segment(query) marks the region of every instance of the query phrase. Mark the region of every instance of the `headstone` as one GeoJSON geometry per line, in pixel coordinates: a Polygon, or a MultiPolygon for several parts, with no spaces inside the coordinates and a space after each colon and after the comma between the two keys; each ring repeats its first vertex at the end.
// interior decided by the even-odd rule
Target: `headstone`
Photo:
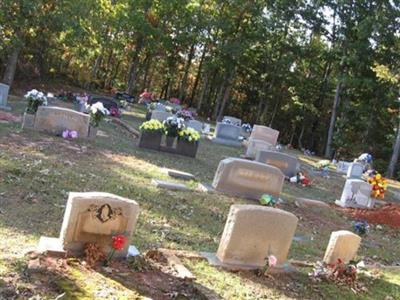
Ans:
{"type": "Polygon", "coordinates": [[[89,123],[90,119],[89,115],[65,108],[48,106],[39,106],[38,111],[37,109],[34,125],[35,130],[43,131],[58,135],[61,135],[64,130],[73,130],[78,132],[78,137],[83,138],[87,138],[89,131],[89,123]]]}
{"type": "Polygon", "coordinates": [[[165,105],[161,103],[157,103],[155,106],[154,110],[152,111],[156,111],[165,112],[166,110],[166,105],[165,105]]]}
{"type": "Polygon", "coordinates": [[[172,169],[164,169],[164,172],[170,176],[176,178],[184,180],[195,180],[195,176],[193,174],[172,169]]]}
{"type": "Polygon", "coordinates": [[[338,172],[347,174],[348,168],[350,167],[351,163],[352,162],[340,161],[337,164],[337,170],[338,172]]]}
{"type": "Polygon", "coordinates": [[[354,162],[355,163],[351,163],[347,171],[347,178],[350,179],[361,179],[362,176],[364,172],[364,166],[363,164],[354,162]]]}
{"type": "MultiPolygon", "coordinates": [[[[69,196],[59,238],[52,238],[42,237],[38,249],[41,253],[48,250],[56,252],[58,247],[60,252],[64,251],[69,255],[81,255],[84,249],[84,245],[89,242],[98,244],[104,253],[107,254],[112,250],[112,237],[121,234],[125,235],[129,240],[134,232],[139,212],[139,206],[135,201],[107,193],[95,192],[87,193],[69,193],[69,196]]],[[[129,246],[129,241],[121,251],[116,251],[115,257],[126,257],[129,246]]]]}
{"type": "Polygon", "coordinates": [[[337,200],[335,203],[340,206],[343,207],[366,208],[372,208],[374,205],[373,197],[372,199],[371,196],[372,187],[370,184],[359,179],[348,179],[345,183],[341,197],[340,201],[337,200]]]}
{"type": "Polygon", "coordinates": [[[351,260],[353,260],[357,253],[361,241],[361,237],[349,231],[343,230],[339,230],[341,231],[332,232],[327,249],[326,250],[323,261],[328,264],[332,264],[337,263],[338,259],[341,259],[344,263],[348,263],[351,260]]]}
{"type": "Polygon", "coordinates": [[[173,115],[172,113],[164,111],[161,111],[153,110],[151,117],[151,119],[155,119],[160,121],[161,122],[165,121],[168,117],[172,117],[173,115]]]}
{"type": "Polygon", "coordinates": [[[241,131],[241,127],[230,124],[225,124],[221,122],[218,122],[217,125],[215,132],[215,136],[213,140],[213,142],[221,144],[229,145],[234,146],[241,146],[241,141],[240,143],[239,138],[241,131]]]}
{"type": "Polygon", "coordinates": [[[273,145],[274,146],[276,145],[279,134],[279,131],[273,129],[269,127],[258,125],[254,125],[253,128],[250,138],[259,139],[257,140],[262,140],[273,145]]]}
{"type": "Polygon", "coordinates": [[[241,126],[242,124],[242,123],[241,119],[234,117],[229,116],[225,116],[222,118],[230,121],[232,125],[241,126]]]}
{"type": "Polygon", "coordinates": [[[263,150],[273,150],[274,148],[274,146],[273,145],[262,140],[259,140],[254,138],[250,138],[248,141],[246,152],[245,156],[253,159],[255,158],[258,151],[263,150]]]}
{"type": "Polygon", "coordinates": [[[187,127],[190,128],[192,128],[200,133],[202,132],[203,124],[202,122],[195,120],[189,120],[187,123],[187,127]]]}
{"type": "Polygon", "coordinates": [[[219,260],[224,264],[238,266],[245,268],[259,268],[265,266],[267,257],[273,254],[277,259],[277,266],[281,265],[285,263],[295,232],[297,226],[298,218],[291,213],[279,209],[268,207],[263,207],[256,205],[232,205],[229,213],[216,255],[219,260]]]}
{"type": "Polygon", "coordinates": [[[296,157],[283,153],[265,150],[257,151],[255,162],[256,161],[277,167],[283,172],[285,176],[290,177],[295,176],[299,170],[300,165],[298,160],[296,157]]]}
{"type": "Polygon", "coordinates": [[[0,83],[0,109],[7,110],[11,110],[11,109],[7,104],[8,97],[9,91],[10,86],[2,83],[0,83]]]}
{"type": "Polygon", "coordinates": [[[270,194],[278,198],[282,189],[284,181],[284,175],[278,168],[257,162],[236,158],[228,158],[221,161],[215,174],[213,182],[213,187],[218,191],[232,195],[257,200],[264,194],[270,194]]]}

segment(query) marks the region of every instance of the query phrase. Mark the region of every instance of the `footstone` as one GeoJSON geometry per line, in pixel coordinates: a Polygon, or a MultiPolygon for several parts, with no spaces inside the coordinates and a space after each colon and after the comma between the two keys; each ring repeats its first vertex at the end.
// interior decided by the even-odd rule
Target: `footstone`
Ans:
{"type": "Polygon", "coordinates": [[[69,196],[60,233],[60,237],[56,239],[41,237],[38,250],[42,252],[60,252],[65,251],[67,255],[78,256],[83,254],[84,246],[87,243],[96,243],[104,253],[108,254],[112,249],[112,237],[116,235],[124,235],[128,240],[123,249],[114,254],[115,257],[126,257],[128,252],[129,242],[135,228],[139,212],[139,206],[135,201],[107,193],[95,192],[87,193],[70,193],[69,196]]]}
{"type": "Polygon", "coordinates": [[[273,129],[269,127],[258,125],[254,125],[253,128],[250,138],[259,139],[257,140],[262,140],[274,146],[276,145],[279,134],[279,131],[273,129]]]}
{"type": "Polygon", "coordinates": [[[308,199],[304,198],[298,198],[295,200],[295,204],[299,207],[305,208],[314,207],[326,208],[330,208],[330,207],[327,203],[317,200],[308,199]]]}
{"type": "Polygon", "coordinates": [[[371,196],[372,186],[362,180],[358,179],[347,179],[344,186],[340,201],[337,200],[335,203],[340,206],[343,207],[366,208],[373,208],[374,204],[374,200],[371,196]]]}
{"type": "Polygon", "coordinates": [[[278,198],[282,189],[284,181],[284,175],[278,168],[257,162],[236,158],[228,158],[221,161],[215,174],[213,182],[213,186],[217,191],[229,194],[235,196],[243,197],[255,200],[259,200],[263,194],[270,194],[278,198]]]}
{"type": "Polygon", "coordinates": [[[187,191],[192,190],[183,184],[171,182],[159,180],[152,179],[152,184],[156,186],[156,187],[163,188],[171,190],[176,190],[187,191]]]}
{"type": "Polygon", "coordinates": [[[206,193],[215,193],[215,189],[210,185],[205,183],[199,183],[197,187],[197,191],[198,191],[206,193]]]}
{"type": "Polygon", "coordinates": [[[172,169],[164,169],[165,173],[170,176],[176,178],[186,180],[194,180],[195,178],[195,176],[193,174],[172,169]]]}
{"type": "Polygon", "coordinates": [[[325,255],[323,261],[328,264],[335,264],[340,258],[344,263],[348,263],[349,261],[354,259],[357,253],[361,241],[361,237],[349,231],[342,230],[340,231],[332,232],[327,249],[326,250],[325,255]]]}
{"type": "Polygon", "coordinates": [[[234,266],[245,269],[260,268],[265,266],[267,257],[273,254],[277,259],[277,265],[282,266],[286,261],[290,246],[292,242],[297,225],[298,218],[291,213],[279,209],[268,207],[261,207],[257,205],[232,205],[225,226],[220,242],[216,257],[221,263],[227,266],[234,266]]]}
{"type": "Polygon", "coordinates": [[[44,106],[40,106],[36,113],[34,124],[34,129],[36,130],[43,131],[57,135],[61,135],[64,130],[73,130],[77,132],[79,138],[87,138],[89,133],[89,123],[90,119],[89,115],[75,111],[70,109],[58,107],[44,106]]]}
{"type": "Polygon", "coordinates": [[[300,164],[297,158],[293,156],[286,154],[278,152],[265,150],[259,150],[257,152],[255,160],[259,162],[274,166],[278,168],[288,177],[292,177],[296,175],[300,168],[300,164]]]}

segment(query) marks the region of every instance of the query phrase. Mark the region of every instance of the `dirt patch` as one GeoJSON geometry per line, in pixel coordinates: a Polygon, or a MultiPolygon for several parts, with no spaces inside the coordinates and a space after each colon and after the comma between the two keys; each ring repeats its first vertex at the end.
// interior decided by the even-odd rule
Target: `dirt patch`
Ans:
{"type": "Polygon", "coordinates": [[[13,114],[2,111],[0,111],[0,119],[1,121],[14,122],[20,122],[21,120],[21,118],[14,115],[13,114]]]}
{"type": "Polygon", "coordinates": [[[396,228],[400,228],[400,206],[393,204],[388,204],[382,207],[374,209],[353,209],[349,208],[345,209],[340,209],[355,219],[364,220],[368,221],[369,223],[387,225],[396,228]]]}

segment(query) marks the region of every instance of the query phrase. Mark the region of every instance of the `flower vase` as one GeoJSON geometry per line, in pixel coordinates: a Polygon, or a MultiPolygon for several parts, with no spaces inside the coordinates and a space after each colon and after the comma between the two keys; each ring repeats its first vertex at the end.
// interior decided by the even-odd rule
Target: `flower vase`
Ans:
{"type": "Polygon", "coordinates": [[[25,112],[23,116],[22,129],[28,128],[33,129],[34,127],[35,118],[35,114],[32,114],[25,112]]]}
{"type": "Polygon", "coordinates": [[[152,113],[153,112],[149,110],[148,112],[147,110],[146,117],[146,121],[152,120],[151,119],[152,113]]]}
{"type": "Polygon", "coordinates": [[[95,139],[96,135],[97,137],[98,127],[90,126],[89,126],[88,138],[91,139],[95,139]]]}
{"type": "Polygon", "coordinates": [[[192,158],[196,157],[199,142],[198,141],[194,142],[190,142],[186,140],[184,140],[178,139],[177,144],[177,153],[185,156],[194,157],[192,158]]]}
{"type": "Polygon", "coordinates": [[[166,146],[169,148],[173,148],[174,143],[175,139],[175,137],[167,136],[166,137],[166,146]]]}

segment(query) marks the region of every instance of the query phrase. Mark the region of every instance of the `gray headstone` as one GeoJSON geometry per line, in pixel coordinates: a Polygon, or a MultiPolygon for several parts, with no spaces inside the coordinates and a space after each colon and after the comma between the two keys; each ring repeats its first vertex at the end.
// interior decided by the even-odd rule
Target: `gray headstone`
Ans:
{"type": "Polygon", "coordinates": [[[217,126],[215,132],[215,137],[213,140],[213,142],[226,145],[233,146],[241,146],[241,141],[240,143],[239,138],[241,131],[241,127],[230,124],[226,124],[218,121],[217,126]]]}
{"type": "Polygon", "coordinates": [[[168,117],[172,117],[173,115],[173,114],[169,112],[153,110],[155,111],[152,112],[151,119],[155,119],[160,121],[161,122],[165,121],[168,117]]]}
{"type": "Polygon", "coordinates": [[[195,176],[193,174],[172,169],[164,169],[165,173],[172,177],[185,180],[194,180],[195,178],[195,176]]]}
{"type": "Polygon", "coordinates": [[[351,164],[351,162],[341,161],[340,160],[337,164],[337,168],[336,168],[338,172],[342,173],[346,173],[347,175],[347,172],[351,164]]]}
{"type": "Polygon", "coordinates": [[[190,128],[192,128],[200,133],[202,132],[203,123],[199,121],[195,120],[189,120],[187,123],[187,127],[190,128]]]}
{"type": "Polygon", "coordinates": [[[9,88],[11,88],[7,85],[2,83],[0,83],[0,109],[7,110],[11,110],[11,108],[7,105],[7,101],[9,92],[9,88]]]}
{"type": "Polygon", "coordinates": [[[283,153],[271,151],[263,150],[259,150],[256,155],[256,161],[277,167],[288,177],[291,177],[296,175],[299,169],[299,162],[297,158],[283,153]]]}

